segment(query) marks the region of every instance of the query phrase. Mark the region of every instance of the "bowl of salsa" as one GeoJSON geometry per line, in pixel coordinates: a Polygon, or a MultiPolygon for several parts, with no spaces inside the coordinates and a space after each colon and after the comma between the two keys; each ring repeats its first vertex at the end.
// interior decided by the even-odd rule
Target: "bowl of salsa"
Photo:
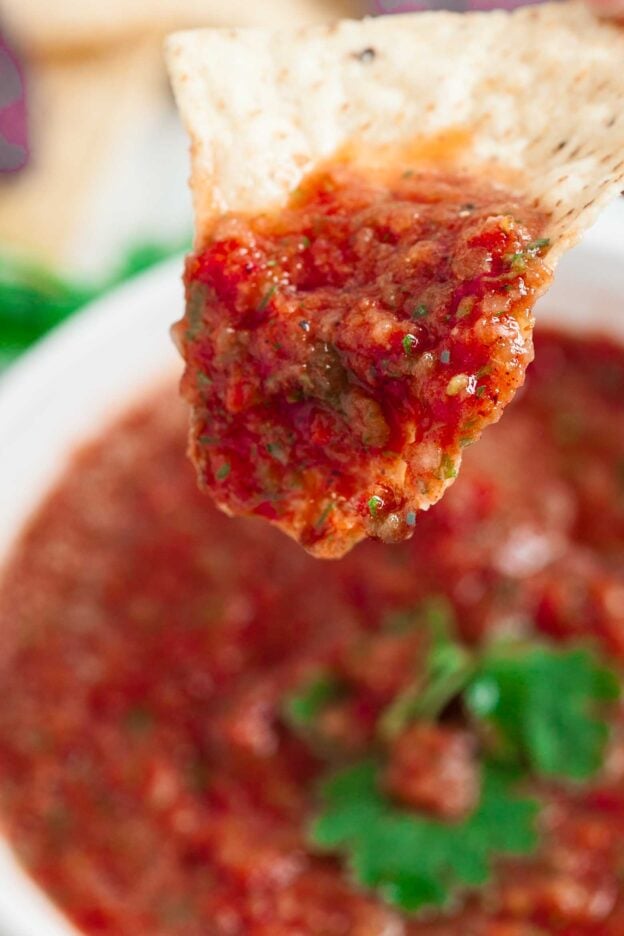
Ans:
{"type": "Polygon", "coordinates": [[[187,417],[175,389],[181,368],[166,332],[182,308],[179,261],[163,266],[107,298],[41,344],[0,385],[0,635],[0,930],[19,936],[85,934],[183,936],[449,936],[453,934],[615,936],[624,930],[624,757],[623,724],[611,683],[624,672],[624,401],[622,207],[616,204],[561,265],[554,287],[537,308],[536,356],[524,388],[503,419],[466,453],[461,475],[441,503],[420,518],[412,541],[394,546],[365,542],[339,562],[317,561],[263,521],[226,519],[198,490],[185,454],[187,417]],[[540,768],[526,781],[476,768],[476,747],[503,753],[514,744],[540,768]],[[384,773],[370,784],[380,748],[384,773]],[[532,722],[517,722],[518,711],[532,712],[532,722]]]}

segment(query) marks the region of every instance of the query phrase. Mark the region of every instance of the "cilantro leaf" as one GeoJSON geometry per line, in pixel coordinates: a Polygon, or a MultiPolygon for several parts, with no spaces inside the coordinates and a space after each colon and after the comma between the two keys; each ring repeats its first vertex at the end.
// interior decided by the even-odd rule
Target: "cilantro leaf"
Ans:
{"type": "Polygon", "coordinates": [[[312,827],[310,835],[313,845],[324,850],[340,852],[345,858],[352,874],[360,885],[378,891],[384,899],[405,911],[414,911],[426,906],[444,906],[462,889],[480,887],[490,879],[493,857],[504,854],[518,855],[532,852],[537,842],[535,823],[538,807],[535,801],[517,795],[512,789],[515,774],[490,764],[484,767],[481,800],[476,810],[462,822],[451,824],[396,807],[378,787],[376,761],[368,760],[342,770],[327,781],[323,789],[324,808],[312,827]]]}
{"type": "Polygon", "coordinates": [[[7,363],[48,331],[104,292],[169,256],[188,247],[186,237],[183,242],[162,245],[153,243],[139,244],[128,253],[119,267],[103,279],[89,283],[65,280],[35,263],[31,263],[11,256],[0,256],[0,368],[7,363]]]}
{"type": "Polygon", "coordinates": [[[396,736],[413,719],[436,719],[449,702],[463,690],[475,671],[472,653],[455,639],[455,618],[453,608],[443,596],[432,596],[413,612],[412,619],[423,624],[428,633],[430,644],[427,654],[422,678],[414,682],[395,698],[382,714],[379,724],[379,731],[382,738],[389,740],[396,736]]]}
{"type": "Polygon", "coordinates": [[[72,313],[96,294],[87,288],[69,284],[36,266],[0,257],[0,350],[16,354],[72,313]]]}
{"type": "MultiPolygon", "coordinates": [[[[619,679],[590,649],[549,644],[535,640],[523,643],[501,642],[478,648],[464,646],[457,640],[455,612],[443,597],[435,596],[415,608],[392,617],[386,626],[394,633],[420,626],[426,630],[428,644],[425,662],[412,681],[379,715],[376,737],[383,749],[389,747],[413,720],[435,721],[452,702],[470,716],[481,744],[481,797],[475,810],[455,824],[393,800],[380,781],[385,756],[380,753],[345,768],[326,779],[321,793],[322,805],[308,835],[315,848],[339,855],[355,881],[405,912],[449,905],[459,894],[488,884],[496,858],[531,853],[539,843],[536,821],[540,801],[522,794],[515,786],[520,780],[532,777],[583,780],[591,777],[603,762],[609,722],[600,707],[619,698],[619,679]]],[[[289,703],[292,715],[312,718],[337,693],[345,692],[345,686],[322,674],[289,703]]]]}
{"type": "Polygon", "coordinates": [[[323,850],[331,850],[356,838],[367,823],[379,819],[383,812],[384,802],[382,795],[378,792],[375,779],[377,767],[373,760],[364,760],[334,774],[325,784],[322,791],[327,807],[314,822],[311,832],[312,843],[323,850]]]}
{"type": "Polygon", "coordinates": [[[405,354],[409,356],[418,342],[418,339],[414,335],[410,334],[406,334],[402,341],[402,346],[405,354]]]}
{"type": "Polygon", "coordinates": [[[497,729],[505,746],[538,776],[582,780],[591,777],[601,765],[608,736],[608,724],[600,716],[599,703],[616,700],[619,693],[617,677],[599,662],[592,652],[584,649],[553,648],[543,644],[517,645],[497,645],[484,653],[476,675],[463,694],[467,709],[477,718],[488,721],[497,729]]]}

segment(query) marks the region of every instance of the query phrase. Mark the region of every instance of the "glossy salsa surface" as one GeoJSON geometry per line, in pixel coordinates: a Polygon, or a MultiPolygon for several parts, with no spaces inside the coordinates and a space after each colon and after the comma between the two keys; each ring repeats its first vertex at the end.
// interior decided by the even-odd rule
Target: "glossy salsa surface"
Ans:
{"type": "MultiPolygon", "coordinates": [[[[186,418],[171,386],[82,452],[31,524],[7,570],[0,592],[0,804],[3,828],[25,866],[85,933],[121,936],[540,936],[620,936],[624,930],[624,752],[621,716],[614,710],[609,750],[601,773],[589,784],[531,782],[540,803],[541,845],[530,857],[499,860],[487,888],[422,917],[403,914],[355,886],[339,862],[311,851],[305,834],[315,805],[321,760],[284,719],[284,696],[321,665],[337,668],[357,694],[357,705],[328,710],[322,729],[344,751],[366,746],[371,714],[422,666],[424,635],[419,627],[389,630],[387,623],[434,599],[451,603],[463,643],[474,648],[496,635],[543,636],[555,642],[592,638],[617,669],[624,661],[624,354],[606,341],[579,341],[543,333],[526,387],[503,421],[467,452],[461,476],[439,505],[419,519],[414,539],[402,545],[362,544],[340,563],[318,563],[263,521],[227,519],[199,491],[184,452],[186,418]]],[[[467,807],[474,792],[464,742],[435,727],[418,729],[407,748],[420,802],[449,817],[467,807]],[[451,772],[440,784],[441,758],[451,772]]]]}
{"type": "Polygon", "coordinates": [[[181,390],[192,407],[191,454],[202,485],[228,513],[260,516],[277,524],[315,555],[337,557],[366,535],[394,543],[413,535],[417,512],[437,500],[456,475],[463,447],[499,416],[521,382],[532,355],[532,305],[551,277],[541,257],[549,245],[541,236],[544,219],[512,192],[487,181],[446,173],[407,170],[377,179],[340,163],[306,178],[282,212],[255,218],[227,215],[218,222],[208,241],[186,263],[187,310],[175,333],[187,365],[181,390]]]}

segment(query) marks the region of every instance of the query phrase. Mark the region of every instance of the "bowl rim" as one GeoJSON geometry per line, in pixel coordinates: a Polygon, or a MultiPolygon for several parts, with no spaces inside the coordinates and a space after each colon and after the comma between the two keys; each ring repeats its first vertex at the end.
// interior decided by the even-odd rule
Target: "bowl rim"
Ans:
{"type": "Polygon", "coordinates": [[[80,313],[55,328],[0,377],[0,475],[0,570],[15,538],[15,527],[22,528],[45,492],[49,490],[76,448],[101,434],[102,430],[132,404],[132,399],[144,396],[152,385],[169,373],[181,373],[182,364],[169,337],[170,324],[183,314],[183,290],[180,273],[182,262],[179,256],[158,265],[85,307],[80,313]],[[34,486],[25,498],[22,487],[34,486]]]}

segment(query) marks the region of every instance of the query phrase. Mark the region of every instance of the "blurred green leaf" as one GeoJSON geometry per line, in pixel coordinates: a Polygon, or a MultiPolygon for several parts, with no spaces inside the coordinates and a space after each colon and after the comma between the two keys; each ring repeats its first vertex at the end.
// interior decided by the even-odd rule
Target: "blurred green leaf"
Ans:
{"type": "Polygon", "coordinates": [[[527,855],[536,848],[538,841],[536,823],[539,806],[535,800],[523,796],[514,789],[517,775],[514,771],[490,764],[483,765],[482,798],[476,809],[461,822],[451,823],[395,806],[378,783],[378,766],[374,760],[366,760],[344,769],[325,780],[322,791],[323,805],[310,830],[311,843],[320,850],[339,853],[347,863],[356,881],[364,887],[377,890],[385,900],[409,912],[428,906],[445,906],[463,890],[483,887],[491,878],[493,861],[503,855],[527,855]]]}
{"type": "Polygon", "coordinates": [[[531,771],[538,776],[584,780],[592,776],[601,766],[609,733],[608,722],[602,706],[619,698],[619,682],[615,673],[609,669],[588,649],[559,647],[533,643],[525,645],[500,644],[489,649],[483,656],[476,676],[464,693],[465,704],[476,718],[490,723],[498,729],[508,749],[516,754],[514,759],[526,761],[531,771]]]}
{"type": "Polygon", "coordinates": [[[190,241],[167,244],[146,243],[133,247],[112,274],[99,281],[89,282],[72,281],[60,277],[40,266],[20,259],[0,256],[0,370],[4,369],[19,355],[50,330],[88,303],[115,286],[169,257],[190,248],[190,241]]]}

